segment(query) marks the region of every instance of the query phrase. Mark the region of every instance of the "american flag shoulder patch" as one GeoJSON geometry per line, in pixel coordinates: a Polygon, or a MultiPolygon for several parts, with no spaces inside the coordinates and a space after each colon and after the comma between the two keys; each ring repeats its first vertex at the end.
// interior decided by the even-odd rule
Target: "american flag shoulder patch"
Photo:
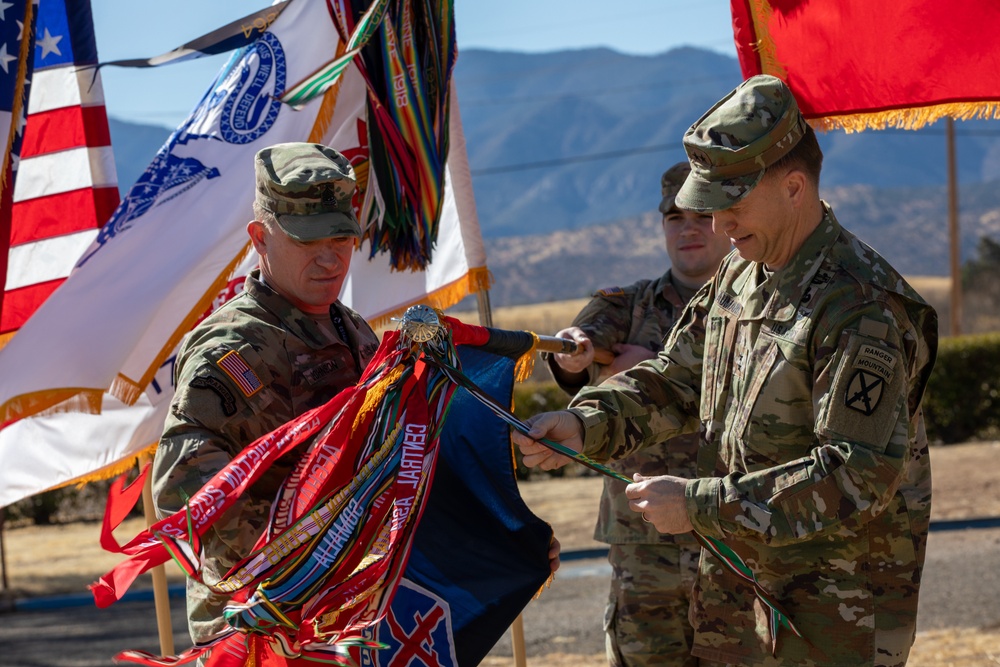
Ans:
{"type": "Polygon", "coordinates": [[[246,397],[250,397],[256,393],[264,386],[257,375],[236,350],[230,350],[215,363],[235,382],[246,397]]]}
{"type": "Polygon", "coordinates": [[[624,297],[626,292],[620,287],[610,287],[608,288],[601,289],[596,292],[595,295],[600,297],[609,298],[624,297]]]}

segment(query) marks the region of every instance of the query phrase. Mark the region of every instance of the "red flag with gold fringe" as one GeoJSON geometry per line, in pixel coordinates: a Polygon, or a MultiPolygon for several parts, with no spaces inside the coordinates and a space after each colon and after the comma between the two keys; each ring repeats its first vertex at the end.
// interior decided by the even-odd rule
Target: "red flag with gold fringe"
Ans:
{"type": "Polygon", "coordinates": [[[992,0],[975,0],[957,5],[937,0],[838,0],[834,2],[804,2],[800,0],[731,0],[734,35],[743,76],[769,74],[783,79],[794,92],[804,115],[817,130],[843,128],[849,132],[890,127],[916,129],[946,116],[957,119],[1000,118],[1000,52],[996,39],[1000,26],[1000,4],[992,0]]]}

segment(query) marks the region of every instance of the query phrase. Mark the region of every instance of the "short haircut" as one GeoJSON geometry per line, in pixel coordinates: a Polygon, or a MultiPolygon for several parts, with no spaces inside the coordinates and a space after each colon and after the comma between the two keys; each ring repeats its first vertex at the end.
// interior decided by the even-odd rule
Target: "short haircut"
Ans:
{"type": "Polygon", "coordinates": [[[815,132],[811,126],[807,126],[806,132],[797,144],[788,153],[766,168],[766,173],[777,173],[783,170],[795,168],[800,169],[805,172],[813,181],[818,186],[822,167],[823,155],[815,132]]]}
{"type": "Polygon", "coordinates": [[[280,228],[273,213],[265,209],[255,200],[252,205],[253,209],[254,219],[261,222],[269,232],[273,234],[280,228]]]}

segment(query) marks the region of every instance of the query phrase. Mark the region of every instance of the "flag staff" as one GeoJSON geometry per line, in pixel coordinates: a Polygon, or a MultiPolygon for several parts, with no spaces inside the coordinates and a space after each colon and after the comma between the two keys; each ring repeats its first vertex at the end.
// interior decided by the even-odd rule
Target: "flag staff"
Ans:
{"type": "MultiPolygon", "coordinates": [[[[523,621],[523,613],[519,613],[510,627],[513,659],[515,667],[526,667],[526,654],[523,621]]],[[[486,327],[493,327],[491,308],[488,289],[483,289],[476,293],[479,315],[480,325],[486,327]]]]}
{"type": "MultiPolygon", "coordinates": [[[[160,647],[160,655],[167,656],[174,655],[175,651],[169,603],[169,594],[164,564],[160,564],[150,570],[152,579],[155,608],[160,647]]],[[[152,527],[156,522],[151,486],[152,475],[147,475],[144,483],[142,495],[143,503],[143,510],[147,528],[152,527]]],[[[139,462],[140,469],[150,462],[149,456],[142,456],[139,462]]]]}

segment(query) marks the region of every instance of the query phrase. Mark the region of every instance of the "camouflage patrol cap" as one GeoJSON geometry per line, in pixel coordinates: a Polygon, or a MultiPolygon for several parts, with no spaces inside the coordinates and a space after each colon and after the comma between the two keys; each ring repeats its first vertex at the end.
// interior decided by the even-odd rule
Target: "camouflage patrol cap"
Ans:
{"type": "Polygon", "coordinates": [[[682,139],[692,170],[677,196],[677,204],[686,209],[701,211],[723,210],[731,206],[747,195],[761,180],[767,168],[788,153],[806,133],[807,125],[790,90],[784,82],[770,75],[758,75],[748,79],[721,100],[688,129],[682,139]]]}
{"type": "Polygon", "coordinates": [[[293,142],[274,145],[260,150],[255,157],[256,191],[256,203],[273,214],[283,231],[295,240],[306,241],[334,237],[359,237],[362,231],[352,208],[352,197],[355,190],[355,175],[349,161],[336,150],[320,144],[293,142]]]}
{"type": "Polygon", "coordinates": [[[667,214],[675,205],[675,199],[678,192],[691,170],[688,162],[684,161],[674,165],[664,172],[661,178],[661,192],[662,198],[659,208],[660,213],[667,214]]]}

